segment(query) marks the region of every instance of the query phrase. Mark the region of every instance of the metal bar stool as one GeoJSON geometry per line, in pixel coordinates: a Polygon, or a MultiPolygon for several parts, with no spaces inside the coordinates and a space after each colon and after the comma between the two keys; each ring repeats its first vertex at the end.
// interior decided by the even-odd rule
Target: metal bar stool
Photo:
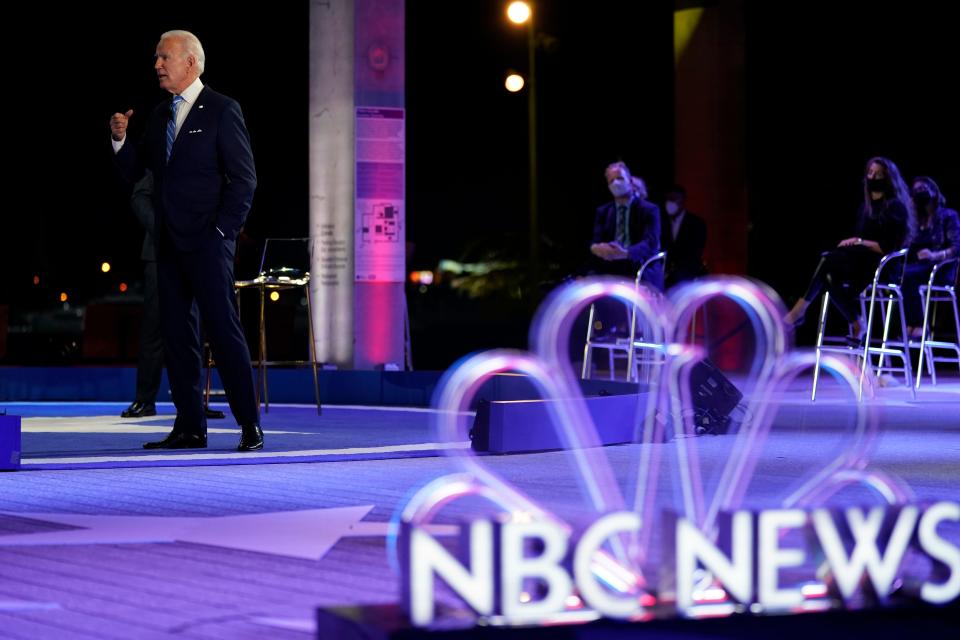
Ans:
{"type": "Polygon", "coordinates": [[[920,285],[920,294],[924,302],[924,313],[915,386],[919,390],[925,358],[932,385],[937,385],[935,364],[939,362],[956,363],[960,368],[960,314],[958,308],[955,281],[960,259],[956,257],[938,263],[932,268],[927,285],[920,285]],[[953,315],[954,333],[954,341],[939,339],[935,334],[938,303],[948,303],[953,315]],[[941,273],[955,276],[948,279],[946,284],[936,284],[937,276],[941,273]],[[955,356],[935,356],[934,349],[953,351],[955,356]]]}
{"type": "Polygon", "coordinates": [[[225,418],[225,412],[210,408],[210,399],[212,395],[225,396],[225,392],[221,389],[212,389],[212,370],[216,365],[208,341],[203,340],[204,365],[206,371],[203,398],[203,406],[207,419],[221,419],[225,418]]]}
{"type": "Polygon", "coordinates": [[[821,356],[823,352],[835,352],[856,356],[861,366],[860,386],[857,399],[862,399],[863,381],[867,368],[874,368],[877,375],[890,371],[898,370],[902,372],[908,386],[915,397],[912,375],[908,336],[901,289],[903,269],[899,270],[899,282],[891,282],[887,276],[893,273],[892,266],[899,262],[906,262],[907,248],[884,255],[877,268],[872,281],[859,296],[861,310],[866,318],[866,333],[861,345],[851,345],[844,339],[826,336],[825,330],[830,298],[828,291],[824,292],[819,319],[816,346],[816,359],[811,400],[815,402],[818,387],[821,356]],[[883,331],[879,346],[874,346],[872,337],[875,311],[879,306],[883,331]],[[901,340],[890,340],[890,327],[896,305],[899,317],[901,334],[901,340]],[[901,368],[884,365],[886,357],[897,357],[902,363],[901,368]],[[879,359],[875,368],[872,359],[876,355],[879,359]],[[886,273],[888,266],[891,270],[890,274],[886,273]]]}
{"type": "MultiPolygon", "coordinates": [[[[626,377],[627,382],[641,380],[641,365],[647,372],[647,367],[662,361],[662,345],[644,341],[642,336],[638,337],[636,329],[637,309],[631,305],[626,305],[630,326],[629,336],[625,338],[600,338],[595,335],[595,324],[596,314],[595,305],[592,304],[589,309],[587,334],[584,346],[584,353],[581,374],[582,379],[588,378],[592,368],[594,349],[606,349],[608,354],[609,379],[614,380],[615,361],[616,357],[628,359],[626,377]],[[635,358],[637,350],[644,354],[651,353],[650,357],[645,355],[640,359],[635,358]]],[[[653,263],[666,260],[666,251],[661,251],[648,258],[638,269],[634,284],[639,289],[645,270],[653,263]]]]}
{"type": "Polygon", "coordinates": [[[311,366],[318,416],[322,412],[317,359],[315,346],[309,271],[310,238],[270,238],[265,241],[259,276],[250,280],[236,280],[235,287],[239,299],[241,291],[254,289],[259,295],[258,353],[254,361],[258,374],[256,395],[259,406],[261,391],[265,410],[269,412],[269,394],[267,366],[311,366]],[[309,360],[269,360],[267,350],[266,313],[266,299],[269,293],[278,292],[287,290],[301,290],[306,299],[307,327],[309,346],[309,360]],[[295,262],[304,262],[307,268],[302,269],[289,266],[268,267],[284,253],[276,250],[279,245],[284,243],[293,246],[302,245],[303,256],[298,256],[295,262]]]}

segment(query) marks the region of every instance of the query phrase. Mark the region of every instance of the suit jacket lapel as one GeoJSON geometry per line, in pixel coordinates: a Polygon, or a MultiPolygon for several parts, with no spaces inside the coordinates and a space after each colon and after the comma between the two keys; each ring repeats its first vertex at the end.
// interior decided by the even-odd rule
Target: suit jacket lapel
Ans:
{"type": "Polygon", "coordinates": [[[640,224],[640,199],[635,196],[630,202],[627,213],[628,227],[628,245],[634,244],[634,239],[640,224]]]}
{"type": "Polygon", "coordinates": [[[616,202],[606,204],[605,228],[608,234],[611,239],[615,239],[617,211],[616,210],[616,202]]]}

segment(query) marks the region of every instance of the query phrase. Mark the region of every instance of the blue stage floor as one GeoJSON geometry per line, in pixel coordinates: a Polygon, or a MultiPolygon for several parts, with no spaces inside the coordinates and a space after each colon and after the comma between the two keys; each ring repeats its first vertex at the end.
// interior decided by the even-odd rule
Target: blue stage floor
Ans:
{"type": "MultiPolygon", "coordinates": [[[[123,404],[3,404],[4,409],[24,416],[24,472],[0,474],[0,636],[7,638],[280,638],[301,639],[315,636],[315,608],[348,604],[391,604],[399,599],[399,583],[388,563],[385,544],[388,520],[412,492],[438,476],[461,470],[456,460],[444,455],[431,430],[431,411],[327,406],[319,419],[313,406],[273,406],[264,419],[268,447],[262,454],[233,456],[238,433],[231,419],[211,422],[211,448],[201,452],[145,454],[139,444],[164,434],[173,422],[168,405],[155,420],[120,420],[123,404]]],[[[881,389],[877,402],[883,428],[869,466],[905,479],[918,500],[960,499],[960,386],[953,379],[913,401],[904,388],[881,389]]],[[[783,405],[748,492],[751,506],[776,505],[799,478],[820,468],[845,443],[843,426],[850,417],[850,399],[827,386],[819,402],[810,403],[803,383],[779,399],[783,405]]],[[[588,516],[569,451],[483,457],[483,464],[552,510],[572,519],[588,516]]],[[[697,438],[705,480],[713,479],[728,457],[731,436],[697,438]]],[[[665,507],[676,503],[676,440],[660,445],[664,464],[656,500],[665,507]]],[[[604,448],[621,486],[631,486],[640,444],[604,448]]],[[[479,513],[478,503],[466,501],[449,505],[436,522],[452,524],[479,513]]],[[[839,501],[855,505],[876,499],[855,490],[839,501]]],[[[943,536],[960,541],[960,527],[944,527],[943,536]]]]}
{"type": "Polygon", "coordinates": [[[4,403],[7,413],[23,416],[23,469],[109,468],[139,466],[178,466],[383,459],[441,454],[443,449],[456,444],[434,442],[430,410],[416,408],[326,407],[319,417],[315,406],[272,405],[269,412],[261,416],[267,445],[262,452],[236,453],[239,431],[226,405],[211,405],[227,412],[226,419],[208,421],[208,449],[158,452],[141,449],[144,442],[163,438],[172,428],[175,415],[172,405],[159,404],[157,416],[139,419],[120,419],[119,414],[127,405],[119,403],[4,403]]]}

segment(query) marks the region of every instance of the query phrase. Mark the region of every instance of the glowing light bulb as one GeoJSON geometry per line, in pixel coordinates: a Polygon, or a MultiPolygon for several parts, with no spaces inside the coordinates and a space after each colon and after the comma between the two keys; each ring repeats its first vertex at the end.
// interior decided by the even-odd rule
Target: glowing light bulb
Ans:
{"type": "Polygon", "coordinates": [[[517,24],[522,24],[528,21],[531,15],[531,9],[528,3],[520,1],[515,1],[510,4],[507,9],[507,17],[513,22],[517,24]]]}
{"type": "Polygon", "coordinates": [[[505,86],[507,90],[514,93],[519,91],[523,88],[525,83],[523,77],[517,74],[509,74],[505,80],[505,86]]]}

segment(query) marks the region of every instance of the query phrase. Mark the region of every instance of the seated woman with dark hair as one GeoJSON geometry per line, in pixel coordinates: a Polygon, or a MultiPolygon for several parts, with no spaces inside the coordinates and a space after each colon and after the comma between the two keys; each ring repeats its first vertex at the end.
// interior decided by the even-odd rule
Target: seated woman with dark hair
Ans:
{"type": "MultiPolygon", "coordinates": [[[[946,200],[933,178],[918,176],[911,183],[911,236],[902,291],[908,330],[911,338],[919,338],[922,332],[923,312],[923,302],[920,297],[919,287],[927,282],[935,264],[960,255],[960,223],[957,212],[946,207],[946,200]]],[[[956,273],[955,268],[944,274],[944,281],[952,281],[956,273]]]]}
{"type": "Polygon", "coordinates": [[[903,247],[907,238],[909,197],[907,188],[895,163],[883,157],[873,157],[866,164],[863,181],[864,200],[859,209],[856,236],[842,240],[836,248],[823,254],[805,293],[784,318],[787,324],[795,327],[800,325],[810,304],[826,287],[833,302],[849,323],[852,338],[861,338],[864,328],[860,314],[859,294],[869,284],[882,257],[903,247]]]}

